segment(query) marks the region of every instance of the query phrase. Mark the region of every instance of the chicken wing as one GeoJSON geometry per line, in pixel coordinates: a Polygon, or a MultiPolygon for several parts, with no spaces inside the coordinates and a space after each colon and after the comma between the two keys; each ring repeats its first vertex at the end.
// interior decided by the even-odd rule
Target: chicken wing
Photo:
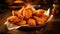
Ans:
{"type": "Polygon", "coordinates": [[[36,21],[33,19],[29,19],[28,22],[29,25],[32,26],[36,26],[36,21]]]}
{"type": "Polygon", "coordinates": [[[25,20],[21,20],[18,24],[19,26],[26,25],[26,21],[25,20]]]}
{"type": "Polygon", "coordinates": [[[20,21],[20,19],[16,16],[11,16],[7,18],[7,21],[11,23],[16,23],[20,21]]]}
{"type": "Polygon", "coordinates": [[[24,9],[23,14],[23,15],[26,19],[30,19],[28,18],[32,17],[33,12],[31,8],[26,8],[28,9],[24,9]]]}
{"type": "Polygon", "coordinates": [[[37,24],[42,25],[40,24],[44,24],[47,19],[47,15],[46,17],[45,15],[40,17],[34,16],[34,20],[35,18],[37,22],[37,24]]]}
{"type": "Polygon", "coordinates": [[[16,11],[12,11],[13,16],[16,16],[20,18],[24,18],[22,14],[22,13],[24,9],[24,8],[23,6],[20,10],[16,11]]]}
{"type": "Polygon", "coordinates": [[[16,16],[21,19],[22,18],[24,18],[22,14],[22,12],[18,11],[12,11],[13,16],[16,16]]]}
{"type": "Polygon", "coordinates": [[[41,9],[38,9],[35,13],[36,16],[40,16],[44,14],[45,10],[41,9]]]}

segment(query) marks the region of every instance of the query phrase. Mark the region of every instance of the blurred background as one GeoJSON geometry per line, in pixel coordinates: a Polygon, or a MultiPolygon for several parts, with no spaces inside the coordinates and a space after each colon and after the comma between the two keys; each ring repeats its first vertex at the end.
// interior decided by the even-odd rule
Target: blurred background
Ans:
{"type": "Polygon", "coordinates": [[[59,33],[60,34],[60,0],[0,0],[0,33],[3,34],[1,33],[6,34],[4,33],[8,34],[58,34],[59,33]],[[7,17],[11,16],[12,14],[11,15],[12,10],[17,10],[22,9],[20,8],[26,4],[24,3],[31,3],[33,5],[37,5],[33,7],[36,9],[40,9],[41,8],[47,10],[49,7],[51,11],[51,15],[52,13],[54,15],[52,19],[45,27],[38,31],[25,32],[19,30],[15,30],[9,31],[5,25],[4,24],[5,20],[6,22],[7,17]],[[38,33],[36,33],[36,32],[37,32],[38,33]]]}

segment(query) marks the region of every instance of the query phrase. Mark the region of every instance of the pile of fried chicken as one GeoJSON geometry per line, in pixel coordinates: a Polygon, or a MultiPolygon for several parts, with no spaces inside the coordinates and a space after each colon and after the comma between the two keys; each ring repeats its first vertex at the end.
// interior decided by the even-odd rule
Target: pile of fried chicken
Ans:
{"type": "Polygon", "coordinates": [[[19,26],[26,25],[27,24],[31,26],[34,26],[44,24],[45,22],[48,18],[48,16],[47,16],[43,13],[47,10],[42,9],[34,10],[36,9],[31,6],[25,6],[27,7],[22,7],[20,10],[16,11],[12,11],[12,16],[8,17],[7,20],[9,22],[13,24],[15,24],[19,26]]]}

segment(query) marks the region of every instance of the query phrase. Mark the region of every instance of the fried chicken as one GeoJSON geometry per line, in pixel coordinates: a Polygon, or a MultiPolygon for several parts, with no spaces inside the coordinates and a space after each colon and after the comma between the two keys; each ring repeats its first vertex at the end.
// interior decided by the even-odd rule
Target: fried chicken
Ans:
{"type": "Polygon", "coordinates": [[[40,25],[45,23],[48,17],[49,16],[47,16],[43,13],[47,10],[41,9],[36,10],[32,7],[34,6],[28,5],[26,7],[22,7],[20,10],[16,11],[12,11],[12,14],[13,16],[7,18],[7,21],[11,23],[15,23],[15,24],[20,26],[28,24],[28,25],[32,26],[36,26],[37,24],[40,25]]]}
{"type": "Polygon", "coordinates": [[[16,16],[11,16],[7,18],[7,21],[11,23],[17,23],[21,20],[16,16]]]}
{"type": "Polygon", "coordinates": [[[36,21],[33,19],[29,19],[28,22],[29,25],[32,26],[36,26],[36,21]]]}
{"type": "Polygon", "coordinates": [[[23,14],[23,15],[25,18],[26,19],[30,19],[28,18],[32,17],[33,12],[31,8],[26,8],[28,9],[24,9],[23,14]]]}
{"type": "Polygon", "coordinates": [[[34,20],[35,18],[37,22],[37,24],[42,25],[40,24],[44,24],[48,17],[45,15],[40,17],[34,16],[34,20]]]}
{"type": "Polygon", "coordinates": [[[26,21],[25,20],[21,20],[18,24],[19,26],[26,25],[26,21]]]}
{"type": "Polygon", "coordinates": [[[22,11],[12,11],[13,16],[16,16],[21,19],[22,18],[24,18],[22,14],[22,11]]]}
{"type": "Polygon", "coordinates": [[[24,17],[21,12],[18,12],[17,15],[18,18],[23,19],[24,17]]]}
{"type": "Polygon", "coordinates": [[[23,17],[24,15],[25,19],[29,19],[31,16],[32,18],[32,16],[35,12],[36,11],[34,7],[33,9],[33,6],[29,4],[27,4],[27,5],[23,11],[23,17]]]}
{"type": "Polygon", "coordinates": [[[38,9],[35,13],[36,16],[40,16],[44,14],[45,10],[41,9],[38,9]]]}

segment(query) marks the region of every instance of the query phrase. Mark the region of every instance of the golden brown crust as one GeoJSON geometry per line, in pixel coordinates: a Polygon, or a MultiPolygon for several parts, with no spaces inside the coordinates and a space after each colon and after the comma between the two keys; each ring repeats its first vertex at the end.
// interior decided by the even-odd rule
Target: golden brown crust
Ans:
{"type": "Polygon", "coordinates": [[[41,9],[38,9],[35,13],[36,16],[42,16],[44,14],[45,10],[41,9]]]}
{"type": "Polygon", "coordinates": [[[22,12],[17,12],[17,16],[18,18],[23,19],[24,17],[22,14],[22,12]]]}
{"type": "Polygon", "coordinates": [[[26,19],[30,19],[28,18],[32,17],[33,12],[31,8],[27,8],[23,11],[23,15],[26,19]]]}
{"type": "Polygon", "coordinates": [[[29,25],[32,26],[36,26],[36,21],[33,19],[29,19],[28,22],[29,25]]]}
{"type": "Polygon", "coordinates": [[[21,20],[18,24],[19,26],[26,25],[26,21],[25,20],[21,20]]]}
{"type": "Polygon", "coordinates": [[[40,24],[44,24],[48,17],[45,15],[40,17],[34,16],[34,18],[37,22],[37,24],[42,25],[40,24]]]}
{"type": "Polygon", "coordinates": [[[20,21],[20,19],[16,16],[11,16],[7,18],[7,21],[11,23],[16,23],[20,21]]]}

